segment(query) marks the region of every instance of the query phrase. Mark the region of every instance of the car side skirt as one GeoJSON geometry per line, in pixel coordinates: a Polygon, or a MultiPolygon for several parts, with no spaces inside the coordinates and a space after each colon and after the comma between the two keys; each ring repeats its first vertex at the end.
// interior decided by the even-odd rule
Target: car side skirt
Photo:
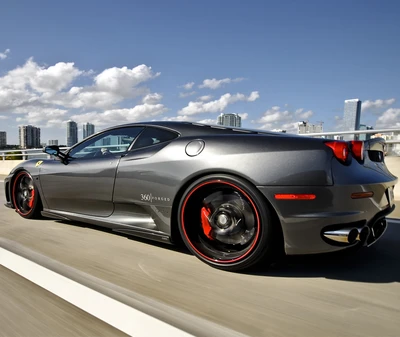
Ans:
{"type": "Polygon", "coordinates": [[[116,221],[118,218],[114,216],[106,217],[108,218],[91,216],[67,212],[45,209],[41,213],[43,217],[68,221],[75,221],[85,223],[110,229],[116,232],[151,240],[165,243],[172,244],[171,237],[165,233],[157,230],[134,226],[121,223],[116,221]]]}

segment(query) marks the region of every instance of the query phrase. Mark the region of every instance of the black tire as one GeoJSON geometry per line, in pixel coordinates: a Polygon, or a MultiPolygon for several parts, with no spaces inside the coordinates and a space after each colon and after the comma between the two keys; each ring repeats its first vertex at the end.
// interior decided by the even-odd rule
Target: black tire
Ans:
{"type": "Polygon", "coordinates": [[[20,171],[16,173],[14,180],[13,178],[11,194],[13,204],[17,213],[22,217],[28,219],[34,219],[41,218],[41,212],[43,208],[39,192],[34,182],[32,177],[29,172],[25,171],[20,171]]]}
{"type": "Polygon", "coordinates": [[[242,271],[250,269],[261,261],[267,264],[271,262],[275,251],[273,242],[276,231],[272,222],[271,211],[268,204],[260,192],[253,186],[242,179],[228,175],[209,175],[198,180],[191,184],[182,196],[178,212],[178,226],[183,241],[192,254],[204,262],[216,268],[228,271],[242,271]]]}

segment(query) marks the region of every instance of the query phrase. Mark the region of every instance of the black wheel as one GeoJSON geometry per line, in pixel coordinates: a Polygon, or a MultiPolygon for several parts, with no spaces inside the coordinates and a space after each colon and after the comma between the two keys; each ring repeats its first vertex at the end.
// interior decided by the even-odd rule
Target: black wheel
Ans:
{"type": "Polygon", "coordinates": [[[217,268],[229,271],[238,271],[247,269],[255,265],[261,260],[267,261],[273,254],[272,238],[274,233],[268,205],[258,190],[243,180],[235,177],[217,175],[204,177],[192,184],[183,195],[179,208],[179,229],[185,244],[194,255],[204,262],[217,268]]]}
{"type": "Polygon", "coordinates": [[[31,219],[40,217],[40,213],[42,209],[42,205],[38,190],[37,189],[30,174],[26,171],[19,171],[13,181],[12,190],[12,198],[13,204],[17,213],[21,216],[25,218],[31,219]]]}

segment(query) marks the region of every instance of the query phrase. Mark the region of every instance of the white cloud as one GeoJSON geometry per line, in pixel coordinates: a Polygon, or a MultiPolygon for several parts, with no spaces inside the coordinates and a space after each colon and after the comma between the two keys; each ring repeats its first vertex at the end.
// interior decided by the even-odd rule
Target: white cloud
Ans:
{"type": "Polygon", "coordinates": [[[59,91],[70,85],[73,80],[83,73],[73,65],[75,63],[68,63],[60,62],[47,68],[39,66],[31,57],[22,67],[18,67],[8,72],[4,77],[0,77],[0,90],[26,91],[32,94],[38,95],[38,94],[47,92],[52,93],[59,91]]]}
{"type": "Polygon", "coordinates": [[[221,112],[226,109],[227,105],[240,101],[246,101],[251,102],[257,99],[259,95],[257,91],[250,93],[249,96],[239,93],[233,95],[229,93],[222,95],[219,99],[205,103],[205,102],[192,101],[187,104],[189,105],[178,111],[178,115],[192,115],[202,113],[212,113],[221,112]]]}
{"type": "Polygon", "coordinates": [[[191,90],[193,87],[195,83],[196,82],[189,82],[181,86],[180,87],[184,88],[186,90],[191,90]]]}
{"type": "Polygon", "coordinates": [[[6,49],[4,52],[0,52],[0,60],[3,60],[7,58],[9,53],[10,53],[10,49],[6,49]]]}
{"type": "Polygon", "coordinates": [[[298,129],[298,122],[289,122],[291,123],[286,123],[282,125],[282,130],[286,130],[287,133],[297,133],[298,129]]]}
{"type": "Polygon", "coordinates": [[[157,93],[150,93],[152,94],[147,94],[142,100],[143,103],[152,104],[156,104],[161,100],[163,96],[161,94],[157,93]]]}
{"type": "Polygon", "coordinates": [[[159,116],[169,110],[161,103],[162,95],[158,93],[152,93],[146,86],[146,82],[158,77],[161,73],[154,73],[150,66],[142,65],[131,68],[126,67],[105,69],[95,75],[93,70],[86,71],[77,68],[73,62],[59,62],[52,65],[41,66],[30,57],[25,63],[9,71],[0,77],[0,124],[5,124],[4,120],[14,120],[21,124],[30,124],[47,129],[43,137],[65,137],[65,122],[70,119],[74,119],[79,123],[90,122],[94,123],[97,129],[118,124],[146,120],[159,116]],[[62,128],[62,136],[58,134],[62,128]],[[122,106],[131,108],[121,108],[122,106]]]}
{"type": "Polygon", "coordinates": [[[214,97],[211,95],[203,95],[205,96],[201,96],[196,99],[200,101],[206,102],[212,99],[214,97]]]}
{"type": "Polygon", "coordinates": [[[106,127],[118,124],[131,123],[151,119],[151,117],[158,116],[162,114],[168,110],[163,104],[146,104],[138,105],[132,108],[116,109],[107,110],[101,113],[95,111],[71,116],[71,119],[79,123],[83,123],[89,121],[97,126],[106,127]]]}
{"type": "Polygon", "coordinates": [[[376,125],[377,128],[399,128],[400,126],[400,108],[390,108],[384,112],[377,120],[376,125]]]}
{"type": "Polygon", "coordinates": [[[124,97],[133,97],[132,90],[141,83],[149,80],[159,76],[161,73],[153,73],[151,68],[143,64],[130,69],[126,67],[119,68],[115,67],[106,69],[101,73],[95,77],[94,81],[96,85],[96,91],[109,92],[114,93],[120,95],[124,97]]]}
{"type": "Polygon", "coordinates": [[[127,121],[131,118],[151,116],[156,113],[163,112],[166,108],[158,102],[163,98],[161,94],[153,93],[146,87],[140,85],[156,77],[161,73],[154,73],[151,68],[143,64],[130,69],[126,67],[118,68],[114,67],[104,70],[94,77],[91,84],[80,86],[72,86],[74,80],[94,74],[92,70],[86,72],[77,68],[73,62],[59,62],[53,65],[44,67],[36,63],[33,58],[29,58],[24,65],[11,70],[0,78],[0,112],[6,115],[11,113],[19,114],[17,121],[46,126],[60,124],[69,113],[69,109],[75,109],[74,113],[76,117],[81,113],[87,118],[87,109],[96,109],[95,116],[102,123],[107,122],[102,119],[109,113],[111,117],[119,116],[112,122],[127,121]],[[119,109],[119,103],[138,96],[143,96],[141,105],[128,109],[119,109]]]}
{"type": "Polygon", "coordinates": [[[179,97],[182,98],[188,97],[193,95],[196,94],[196,91],[192,91],[192,92],[183,93],[179,93],[179,97]]]}
{"type": "Polygon", "coordinates": [[[53,66],[46,68],[36,66],[36,73],[30,79],[30,84],[33,89],[39,92],[56,92],[60,91],[64,89],[71,84],[73,80],[83,73],[81,71],[74,67],[74,63],[70,62],[70,63],[59,62],[53,66]]]}
{"type": "Polygon", "coordinates": [[[314,111],[309,110],[305,112],[300,114],[299,117],[303,119],[307,119],[306,120],[312,117],[314,113],[312,112],[314,111]]]}
{"type": "Polygon", "coordinates": [[[249,102],[252,102],[256,100],[260,97],[258,91],[253,91],[250,95],[248,99],[249,102]]]}
{"type": "Polygon", "coordinates": [[[241,120],[246,120],[248,117],[248,113],[239,113],[239,116],[243,119],[241,120]]]}
{"type": "Polygon", "coordinates": [[[304,119],[306,120],[313,116],[313,114],[314,114],[312,110],[309,110],[304,112],[304,109],[302,108],[298,109],[296,109],[295,114],[298,118],[304,119]]]}
{"type": "Polygon", "coordinates": [[[34,108],[30,106],[28,109],[24,108],[19,108],[18,112],[22,114],[23,113],[22,117],[17,117],[16,120],[19,123],[23,123],[36,125],[42,127],[48,127],[53,125],[48,121],[57,121],[59,125],[62,120],[63,116],[65,116],[68,111],[67,110],[59,109],[48,108],[38,107],[34,108]]]}
{"type": "Polygon", "coordinates": [[[302,119],[307,119],[311,117],[314,113],[310,110],[306,111],[302,108],[293,111],[286,109],[282,110],[280,106],[273,106],[265,112],[258,120],[252,121],[252,123],[260,124],[260,128],[268,130],[278,129],[282,129],[287,131],[288,133],[297,132],[298,122],[302,119]]]}
{"type": "Polygon", "coordinates": [[[283,111],[281,111],[279,106],[275,106],[270,109],[268,109],[258,121],[258,123],[266,124],[282,122],[291,120],[293,118],[293,114],[287,110],[283,111]]]}
{"type": "Polygon", "coordinates": [[[203,84],[199,85],[199,88],[206,88],[213,89],[217,89],[221,87],[225,84],[233,83],[242,81],[245,79],[243,78],[234,78],[236,79],[226,78],[218,80],[214,78],[212,79],[207,79],[203,80],[203,84]]]}
{"type": "Polygon", "coordinates": [[[194,121],[194,118],[190,116],[184,115],[183,116],[179,116],[165,117],[162,119],[165,121],[194,121]]]}
{"type": "Polygon", "coordinates": [[[373,100],[369,100],[363,101],[361,107],[361,111],[373,110],[385,108],[395,103],[395,98],[390,98],[392,99],[385,99],[387,100],[382,99],[378,99],[374,101],[373,100]]]}
{"type": "Polygon", "coordinates": [[[195,122],[209,125],[217,125],[217,123],[216,119],[202,119],[204,120],[199,120],[195,122]]]}

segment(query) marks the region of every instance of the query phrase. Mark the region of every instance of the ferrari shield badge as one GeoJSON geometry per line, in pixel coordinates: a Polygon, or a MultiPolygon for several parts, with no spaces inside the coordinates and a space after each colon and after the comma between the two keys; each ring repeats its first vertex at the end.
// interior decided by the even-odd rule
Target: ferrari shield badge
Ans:
{"type": "Polygon", "coordinates": [[[35,166],[36,167],[40,166],[43,162],[44,161],[38,161],[35,166]]]}

